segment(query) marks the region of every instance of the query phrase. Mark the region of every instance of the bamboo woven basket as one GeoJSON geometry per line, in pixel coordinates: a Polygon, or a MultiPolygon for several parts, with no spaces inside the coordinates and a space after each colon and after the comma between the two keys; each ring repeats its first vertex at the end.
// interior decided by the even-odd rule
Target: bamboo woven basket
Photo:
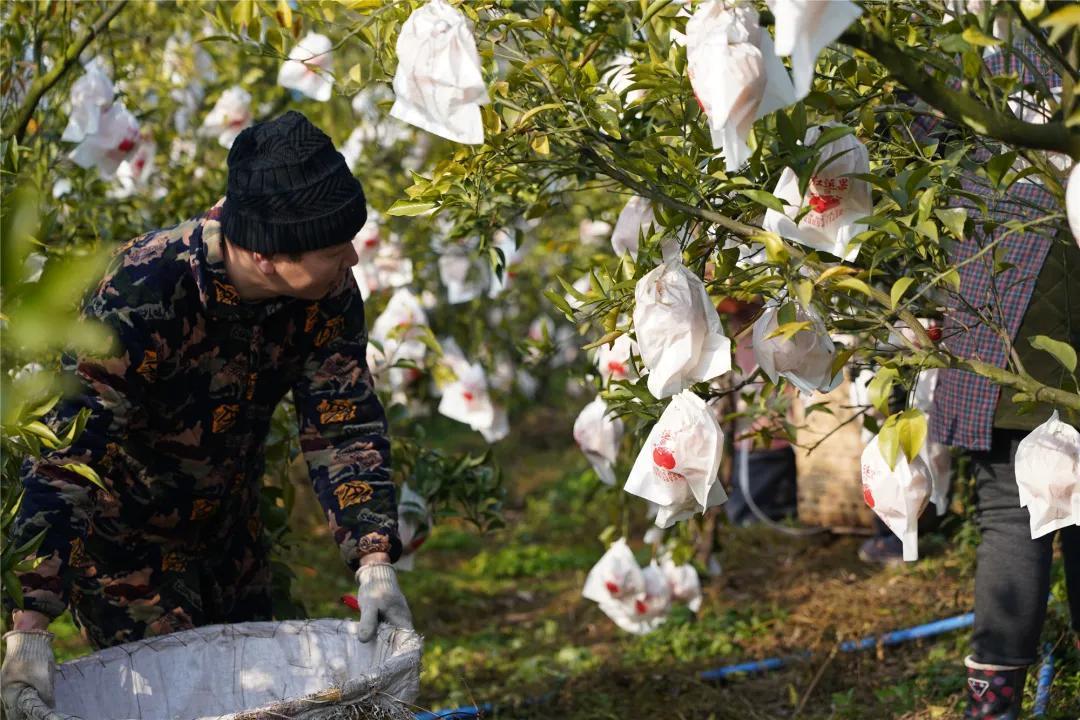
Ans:
{"type": "Polygon", "coordinates": [[[799,519],[804,524],[831,528],[839,532],[861,532],[873,527],[873,512],[863,500],[861,476],[861,456],[865,443],[860,419],[837,428],[857,413],[851,406],[850,380],[846,379],[828,394],[815,394],[810,400],[798,399],[793,403],[792,416],[795,425],[807,427],[799,431],[799,447],[795,447],[798,479],[797,506],[799,519]],[[806,416],[805,405],[826,401],[833,415],[818,411],[806,416]],[[820,445],[810,453],[805,448],[821,441],[820,445]]]}

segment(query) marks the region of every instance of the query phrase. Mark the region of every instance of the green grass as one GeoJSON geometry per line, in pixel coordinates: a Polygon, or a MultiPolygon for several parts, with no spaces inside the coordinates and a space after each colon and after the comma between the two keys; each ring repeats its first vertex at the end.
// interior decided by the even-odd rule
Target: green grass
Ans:
{"type": "MultiPolygon", "coordinates": [[[[417,558],[417,570],[398,574],[425,642],[421,706],[443,708],[490,701],[500,706],[494,718],[566,718],[570,720],[641,717],[746,720],[798,717],[816,720],[879,718],[910,720],[959,717],[965,681],[962,660],[968,649],[968,632],[856,654],[830,654],[837,642],[921,623],[970,610],[976,533],[970,522],[951,519],[945,533],[923,538],[924,560],[884,571],[862,565],[854,556],[859,538],[788,538],[765,528],[720,528],[724,575],[706,582],[706,599],[698,617],[677,606],[664,626],[642,638],[623,633],[579,593],[586,573],[604,549],[597,536],[610,524],[624,524],[635,547],[646,524],[638,506],[625,513],[623,491],[601,486],[569,440],[572,413],[517,423],[515,436],[495,448],[511,486],[505,527],[482,537],[460,520],[439,521],[417,558]],[[808,648],[812,655],[779,671],[712,684],[697,680],[698,671],[730,663],[790,654],[808,648]]],[[[313,616],[352,617],[338,599],[356,588],[317,512],[297,515],[288,560],[296,574],[295,589],[313,616]]],[[[1077,718],[1080,693],[1080,659],[1068,631],[1061,562],[1055,565],[1054,592],[1044,638],[1058,644],[1051,718],[1077,718]]],[[[56,623],[58,658],[67,659],[86,651],[67,615],[56,623]]],[[[477,439],[457,425],[438,420],[428,431],[432,442],[450,447],[477,439]]],[[[1029,709],[1036,680],[1032,669],[1027,694],[1029,709]]]]}

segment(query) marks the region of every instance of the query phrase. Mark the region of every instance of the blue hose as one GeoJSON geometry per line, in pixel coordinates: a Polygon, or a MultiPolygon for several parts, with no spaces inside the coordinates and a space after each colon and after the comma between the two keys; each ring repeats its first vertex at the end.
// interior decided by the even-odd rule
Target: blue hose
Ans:
{"type": "Polygon", "coordinates": [[[481,717],[485,714],[493,713],[493,706],[490,702],[479,706],[467,706],[451,709],[436,711],[422,711],[415,714],[416,720],[466,720],[481,717]]]}
{"type": "MultiPolygon", "coordinates": [[[[871,636],[857,641],[846,641],[838,647],[843,653],[874,648],[879,644],[889,646],[916,639],[929,637],[972,626],[974,619],[973,612],[887,633],[878,637],[871,636]]],[[[808,658],[811,654],[805,651],[785,658],[776,657],[725,666],[705,671],[699,674],[700,679],[706,681],[724,680],[733,675],[745,673],[767,672],[785,667],[788,663],[808,658]]],[[[489,702],[478,707],[470,706],[433,712],[425,711],[416,714],[417,720],[467,720],[491,713],[493,707],[489,702]]],[[[1050,682],[1053,672],[1053,661],[1048,652],[1039,677],[1039,688],[1046,696],[1043,702],[1043,713],[1048,699],[1050,682]],[[1043,689],[1045,675],[1045,691],[1043,689]]],[[[1037,694],[1036,709],[1040,708],[1037,694]]]]}
{"type": "Polygon", "coordinates": [[[794,656],[787,658],[777,657],[731,665],[704,671],[699,676],[700,680],[713,681],[722,680],[736,674],[745,673],[765,672],[782,668],[789,662],[801,658],[801,656],[794,656]]]}
{"type": "Polygon", "coordinates": [[[839,649],[843,652],[850,652],[874,648],[879,642],[883,645],[888,646],[911,640],[934,636],[939,634],[969,627],[973,624],[974,618],[973,612],[933,622],[887,633],[879,637],[869,637],[856,641],[846,641],[841,644],[839,649]]]}
{"type": "Polygon", "coordinates": [[[1044,658],[1039,671],[1034,705],[1032,713],[1032,717],[1044,717],[1049,703],[1051,685],[1054,673],[1053,645],[1047,643],[1044,648],[1044,658]]]}

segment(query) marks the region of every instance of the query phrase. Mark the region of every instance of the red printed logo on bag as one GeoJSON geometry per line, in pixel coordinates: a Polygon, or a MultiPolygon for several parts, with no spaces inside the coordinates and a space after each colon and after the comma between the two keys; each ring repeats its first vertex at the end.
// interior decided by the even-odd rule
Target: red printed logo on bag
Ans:
{"type": "Polygon", "coordinates": [[[867,485],[863,485],[863,496],[866,503],[872,510],[875,504],[873,496],[870,489],[867,485]]]}
{"type": "Polygon", "coordinates": [[[813,227],[822,228],[827,224],[836,221],[842,213],[840,206],[850,187],[850,182],[848,178],[833,178],[814,176],[811,180],[807,203],[812,211],[804,217],[802,221],[813,227]]]}
{"type": "Polygon", "coordinates": [[[641,599],[636,599],[634,605],[635,610],[639,615],[643,615],[647,612],[648,608],[647,604],[641,599]]]}
{"type": "Polygon", "coordinates": [[[677,464],[677,460],[673,452],[666,445],[671,439],[670,433],[666,432],[661,435],[658,442],[654,447],[652,455],[654,475],[660,480],[671,483],[680,481],[685,482],[685,476],[673,470],[677,464]]]}
{"type": "Polygon", "coordinates": [[[625,364],[616,360],[612,360],[608,362],[607,367],[608,371],[612,378],[617,379],[623,379],[627,377],[627,372],[625,364]]]}
{"type": "Polygon", "coordinates": [[[823,213],[832,208],[840,204],[841,198],[830,195],[817,195],[811,194],[808,203],[814,213],[823,213]]]}
{"type": "Polygon", "coordinates": [[[620,588],[618,584],[612,581],[606,581],[605,586],[609,593],[613,596],[617,596],[620,592],[620,588]]]}

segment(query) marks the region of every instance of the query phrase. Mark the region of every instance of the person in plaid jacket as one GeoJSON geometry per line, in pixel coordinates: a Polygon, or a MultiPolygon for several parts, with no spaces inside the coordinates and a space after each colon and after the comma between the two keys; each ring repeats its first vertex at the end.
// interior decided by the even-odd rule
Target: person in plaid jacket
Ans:
{"type": "MultiPolygon", "coordinates": [[[[965,719],[1012,720],[1019,716],[1027,667],[1036,662],[1039,637],[1046,614],[1054,534],[1032,540],[1027,510],[1020,506],[1013,461],[1019,441],[1050,416],[1053,408],[1042,403],[1023,415],[1012,401],[1012,392],[977,374],[948,368],[940,372],[930,419],[930,440],[968,450],[977,494],[976,521],[981,532],[975,576],[975,619],[971,654],[966,659],[969,696],[965,719]]],[[[1080,347],[1080,252],[1064,223],[1045,223],[1045,218],[1063,209],[1041,182],[1021,179],[1004,191],[992,188],[987,180],[969,170],[960,179],[970,198],[957,197],[974,222],[974,232],[950,249],[950,260],[960,273],[959,301],[945,317],[941,342],[958,357],[978,360],[1004,368],[1011,357],[1038,381],[1053,387],[1067,387],[1067,373],[1049,354],[1033,349],[1027,339],[1043,334],[1080,347]],[[997,248],[978,254],[995,243],[997,248]]],[[[1023,87],[1061,88],[1061,79],[1030,43],[1019,44],[1020,53],[997,52],[984,59],[990,75],[1017,74],[1023,87]]],[[[1060,530],[1074,631],[1080,631],[1080,526],[1060,530]]],[[[920,140],[946,142],[954,128],[935,118],[917,122],[920,140]]],[[[978,167],[1002,150],[998,146],[980,147],[969,167],[978,167]]],[[[1078,416],[1064,412],[1062,419],[1077,426],[1078,416]]],[[[1051,162],[1062,164],[1068,158],[1050,157],[1051,162]]],[[[1029,116],[1042,108],[1022,108],[1029,116]]]]}
{"type": "Polygon", "coordinates": [[[84,307],[84,314],[109,326],[118,341],[109,353],[71,359],[67,364],[82,390],[58,406],[50,421],[59,429],[84,410],[90,411],[87,425],[71,447],[25,464],[25,489],[12,540],[17,546],[43,533],[34,568],[19,575],[25,609],[16,612],[3,669],[3,699],[10,707],[28,684],[51,702],[53,659],[47,625],[67,608],[94,647],[99,648],[208,624],[272,619],[269,543],[258,514],[264,447],[275,406],[290,391],[295,401],[301,447],[313,486],[343,559],[359,583],[362,634],[371,637],[380,621],[411,629],[411,616],[390,564],[401,554],[386,418],[366,364],[367,335],[362,298],[350,268],[358,261],[351,240],[367,220],[364,191],[329,138],[299,113],[291,112],[241,132],[229,152],[228,194],[200,217],[137,237],[122,248],[84,307]],[[101,478],[100,488],[68,465],[87,464],[101,478]]]}

